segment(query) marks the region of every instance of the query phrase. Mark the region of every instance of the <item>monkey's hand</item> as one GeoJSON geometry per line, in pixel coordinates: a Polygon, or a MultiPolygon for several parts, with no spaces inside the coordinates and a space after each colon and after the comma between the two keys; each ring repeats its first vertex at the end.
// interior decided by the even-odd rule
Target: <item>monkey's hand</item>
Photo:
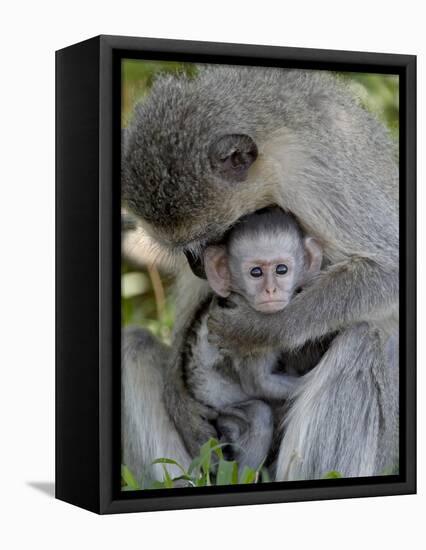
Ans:
{"type": "Polygon", "coordinates": [[[240,354],[249,356],[254,353],[264,353],[272,349],[297,349],[303,346],[308,339],[313,339],[322,335],[320,329],[316,335],[311,329],[316,326],[321,329],[321,320],[315,317],[315,310],[310,310],[305,301],[305,292],[301,292],[283,311],[267,314],[258,312],[251,308],[244,298],[236,294],[227,300],[227,307],[216,307],[212,309],[208,320],[209,340],[221,349],[240,354]]]}
{"type": "Polygon", "coordinates": [[[217,302],[211,307],[207,323],[209,331],[208,339],[210,343],[216,346],[224,352],[235,353],[248,356],[254,353],[262,353],[269,347],[268,344],[257,331],[257,327],[260,327],[264,320],[265,315],[257,312],[251,308],[243,297],[237,294],[232,294],[230,298],[217,302]]]}
{"type": "Polygon", "coordinates": [[[366,258],[353,257],[328,268],[319,274],[312,283],[296,296],[291,301],[282,311],[269,314],[261,314],[253,310],[240,297],[232,296],[232,301],[238,305],[233,309],[215,309],[209,328],[222,341],[222,345],[237,349],[240,344],[243,350],[248,347],[252,349],[267,347],[271,349],[282,349],[293,350],[301,348],[306,342],[317,340],[328,334],[339,331],[355,323],[369,319],[376,314],[394,308],[398,298],[398,268],[385,268],[366,258]]]}
{"type": "Polygon", "coordinates": [[[271,400],[288,400],[300,384],[301,378],[297,376],[293,376],[285,373],[265,373],[262,369],[248,368],[241,377],[241,384],[244,390],[247,394],[260,399],[271,400]]]}
{"type": "Polygon", "coordinates": [[[273,426],[274,425],[271,407],[260,400],[250,400],[232,406],[226,407],[221,413],[217,421],[218,428],[221,435],[221,442],[230,444],[231,454],[229,458],[233,460],[236,459],[241,467],[245,465],[256,470],[264,460],[268,453],[272,442],[273,426]]]}
{"type": "Polygon", "coordinates": [[[201,446],[211,438],[217,438],[217,432],[211,421],[216,419],[218,413],[213,409],[196,400],[188,394],[181,396],[180,403],[174,407],[172,412],[168,406],[169,411],[190,455],[194,457],[198,455],[201,446]]]}

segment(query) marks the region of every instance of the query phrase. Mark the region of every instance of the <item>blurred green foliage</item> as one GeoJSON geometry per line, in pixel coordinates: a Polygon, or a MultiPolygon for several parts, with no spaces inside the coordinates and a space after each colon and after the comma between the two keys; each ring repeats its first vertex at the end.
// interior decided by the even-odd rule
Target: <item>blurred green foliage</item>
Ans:
{"type": "Polygon", "coordinates": [[[372,112],[381,120],[386,124],[393,134],[394,138],[398,138],[399,122],[399,77],[396,75],[386,75],[380,74],[345,72],[347,73],[338,73],[348,84],[354,93],[360,100],[362,105],[368,110],[372,112]]]}
{"type": "Polygon", "coordinates": [[[169,288],[172,283],[172,279],[161,275],[155,267],[151,266],[145,269],[132,265],[123,259],[121,271],[121,306],[122,326],[133,325],[144,326],[164,342],[170,344],[174,318],[174,303],[169,288]]]}

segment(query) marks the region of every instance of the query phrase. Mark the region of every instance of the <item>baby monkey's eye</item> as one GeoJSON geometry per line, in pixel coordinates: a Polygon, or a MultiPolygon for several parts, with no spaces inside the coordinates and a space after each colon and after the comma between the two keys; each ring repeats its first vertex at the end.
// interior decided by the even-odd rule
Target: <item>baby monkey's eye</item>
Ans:
{"type": "Polygon", "coordinates": [[[250,270],[250,275],[255,278],[257,278],[262,277],[263,273],[262,269],[259,267],[255,267],[250,270]]]}
{"type": "Polygon", "coordinates": [[[284,275],[288,272],[288,268],[287,265],[283,264],[278,264],[276,268],[276,273],[279,275],[284,275]]]}

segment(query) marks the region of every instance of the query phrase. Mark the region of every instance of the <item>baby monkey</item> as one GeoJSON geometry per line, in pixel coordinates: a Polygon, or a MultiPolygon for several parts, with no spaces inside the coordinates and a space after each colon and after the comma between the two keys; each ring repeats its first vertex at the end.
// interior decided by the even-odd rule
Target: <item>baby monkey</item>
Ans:
{"type": "Polygon", "coordinates": [[[266,457],[271,446],[274,423],[270,402],[288,399],[297,382],[297,377],[281,372],[277,372],[279,352],[273,350],[261,356],[253,355],[242,357],[220,349],[210,338],[207,321],[213,307],[226,307],[226,299],[233,293],[241,294],[253,308],[265,314],[272,314],[285,308],[296,292],[309,282],[312,277],[320,271],[322,259],[322,251],[318,242],[311,237],[305,236],[294,218],[277,207],[273,207],[251,214],[240,221],[228,234],[224,244],[207,247],[204,254],[204,267],[209,284],[219,299],[209,299],[201,308],[188,331],[184,354],[181,359],[184,376],[189,390],[196,399],[218,411],[216,425],[222,440],[230,442],[233,454],[240,464],[257,468],[266,457]]]}

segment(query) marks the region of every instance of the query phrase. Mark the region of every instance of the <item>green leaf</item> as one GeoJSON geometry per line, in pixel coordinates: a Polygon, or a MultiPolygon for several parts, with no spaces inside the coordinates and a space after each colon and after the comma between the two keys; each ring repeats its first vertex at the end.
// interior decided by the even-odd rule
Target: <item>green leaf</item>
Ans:
{"type": "Polygon", "coordinates": [[[141,488],[130,470],[127,466],[123,465],[121,465],[121,475],[125,483],[128,488],[127,490],[137,490],[141,488]]]}
{"type": "Polygon", "coordinates": [[[197,487],[202,487],[207,485],[207,483],[206,476],[201,476],[200,478],[196,480],[196,483],[195,483],[197,487]]]}
{"type": "Polygon", "coordinates": [[[328,472],[323,476],[323,479],[329,479],[342,478],[343,476],[340,472],[333,470],[328,472]]]}
{"type": "Polygon", "coordinates": [[[266,467],[262,467],[260,471],[262,483],[267,483],[271,482],[271,478],[268,471],[266,467]]]}
{"type": "Polygon", "coordinates": [[[165,465],[163,463],[164,476],[164,480],[163,480],[165,489],[166,488],[173,488],[173,483],[172,479],[169,474],[165,465]]]}
{"type": "Polygon", "coordinates": [[[239,481],[240,484],[249,484],[254,482],[256,478],[257,472],[257,471],[245,465],[241,473],[239,481]]]}
{"type": "MultiPolygon", "coordinates": [[[[199,461],[194,463],[200,467],[201,467],[203,474],[205,478],[206,485],[211,485],[210,475],[212,468],[212,454],[214,453],[218,456],[219,460],[223,459],[222,447],[228,444],[224,443],[220,444],[218,440],[214,438],[210,438],[200,449],[200,454],[199,461]]],[[[191,473],[192,469],[188,471],[191,473]]]]}
{"type": "Polygon", "coordinates": [[[187,474],[186,470],[176,461],[172,459],[166,458],[158,458],[152,462],[153,466],[155,464],[168,464],[177,466],[182,472],[183,474],[187,474]]]}
{"type": "Polygon", "coordinates": [[[181,480],[184,480],[189,482],[191,486],[195,486],[195,484],[194,480],[191,476],[187,475],[180,475],[182,476],[175,477],[171,480],[174,482],[181,480]]]}
{"type": "Polygon", "coordinates": [[[219,442],[216,438],[212,438],[208,441],[210,442],[210,446],[213,452],[217,455],[219,459],[224,459],[223,455],[222,448],[228,444],[226,443],[219,443],[219,442]]]}
{"type": "Polygon", "coordinates": [[[154,489],[161,489],[165,488],[165,483],[163,482],[157,481],[159,480],[155,480],[151,483],[153,484],[149,487],[147,488],[154,489]]]}
{"type": "Polygon", "coordinates": [[[199,456],[197,457],[195,457],[190,464],[189,468],[188,469],[188,474],[191,475],[197,469],[198,469],[201,463],[201,457],[199,456]]]}
{"type": "Polygon", "coordinates": [[[209,440],[201,447],[200,451],[201,463],[201,467],[203,471],[204,475],[208,476],[208,475],[210,471],[211,457],[212,451],[211,440],[209,440]]]}
{"type": "Polygon", "coordinates": [[[221,459],[219,462],[216,480],[216,485],[231,485],[238,484],[238,467],[236,461],[228,461],[221,459]]]}

